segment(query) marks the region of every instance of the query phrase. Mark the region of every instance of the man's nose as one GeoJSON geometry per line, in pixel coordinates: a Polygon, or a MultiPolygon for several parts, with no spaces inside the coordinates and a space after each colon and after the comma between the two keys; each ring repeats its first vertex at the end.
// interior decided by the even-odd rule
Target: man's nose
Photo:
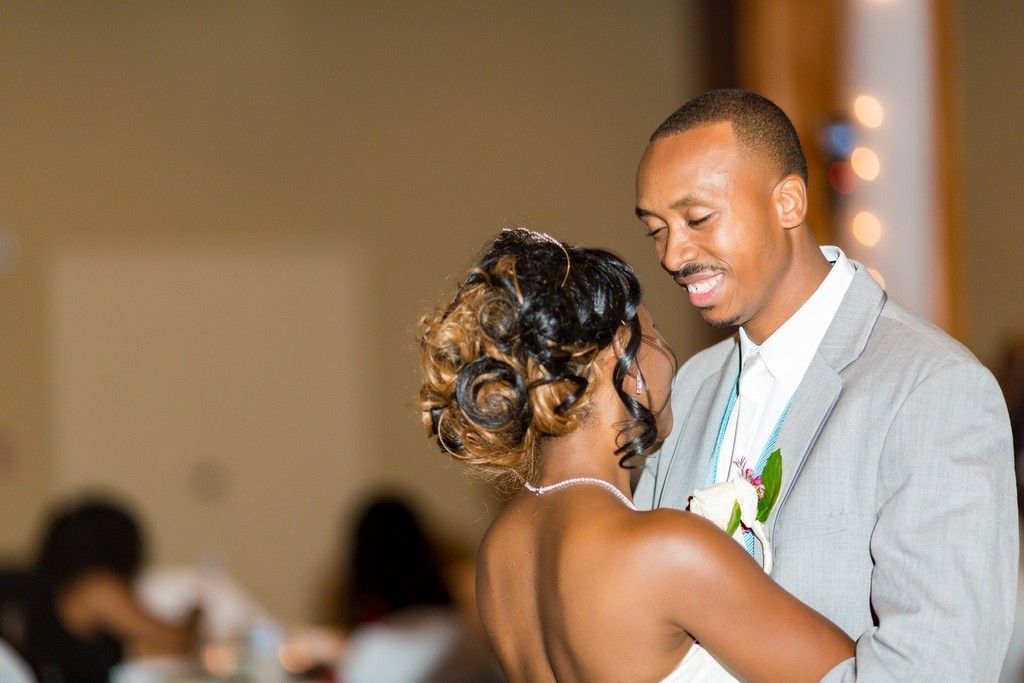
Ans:
{"type": "Polygon", "coordinates": [[[674,273],[680,270],[687,264],[695,261],[699,250],[693,241],[687,236],[685,228],[673,228],[668,230],[668,235],[661,256],[661,264],[666,271],[674,273]]]}

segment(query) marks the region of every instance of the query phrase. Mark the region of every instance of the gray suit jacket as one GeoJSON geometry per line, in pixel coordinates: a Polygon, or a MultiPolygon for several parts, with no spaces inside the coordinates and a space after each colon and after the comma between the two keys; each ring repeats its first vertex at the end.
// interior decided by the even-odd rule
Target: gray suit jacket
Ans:
{"type": "MultiPolygon", "coordinates": [[[[856,657],[835,667],[825,681],[997,681],[1013,625],[1018,561],[1018,526],[1011,435],[1005,404],[995,379],[964,347],[902,306],[891,302],[859,263],[856,275],[793,400],[777,441],[783,456],[783,486],[767,528],[776,554],[773,576],[778,583],[857,639],[856,657]]],[[[641,508],[685,507],[695,488],[702,488],[719,423],[738,371],[738,346],[735,336],[695,355],[680,369],[673,388],[674,431],[642,472],[634,500],[641,508]]]]}

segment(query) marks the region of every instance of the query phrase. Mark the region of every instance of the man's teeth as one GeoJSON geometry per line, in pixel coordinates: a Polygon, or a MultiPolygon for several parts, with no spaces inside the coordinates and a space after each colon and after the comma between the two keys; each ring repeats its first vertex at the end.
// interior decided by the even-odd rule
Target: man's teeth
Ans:
{"type": "Polygon", "coordinates": [[[720,280],[720,276],[716,276],[696,283],[690,284],[686,286],[689,293],[696,294],[702,294],[711,290],[720,280]]]}

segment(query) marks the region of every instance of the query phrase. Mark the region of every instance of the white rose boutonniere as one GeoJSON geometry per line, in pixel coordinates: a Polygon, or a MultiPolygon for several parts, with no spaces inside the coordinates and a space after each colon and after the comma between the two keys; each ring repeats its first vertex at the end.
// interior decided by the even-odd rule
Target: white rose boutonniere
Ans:
{"type": "Polygon", "coordinates": [[[707,518],[742,544],[744,529],[750,530],[762,544],[765,572],[771,574],[773,561],[770,543],[763,526],[776,502],[781,487],[782,473],[782,459],[780,450],[775,450],[769,457],[761,475],[756,477],[751,469],[744,469],[744,478],[738,478],[695,491],[690,500],[689,508],[690,512],[707,518]]]}

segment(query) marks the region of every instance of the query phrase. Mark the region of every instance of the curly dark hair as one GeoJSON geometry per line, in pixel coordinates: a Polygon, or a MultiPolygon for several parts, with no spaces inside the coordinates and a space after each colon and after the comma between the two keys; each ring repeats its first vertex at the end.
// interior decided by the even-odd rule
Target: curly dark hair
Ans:
{"type": "Polygon", "coordinates": [[[656,415],[623,390],[623,380],[634,365],[642,337],[638,315],[642,294],[638,278],[630,266],[612,252],[567,244],[524,228],[503,230],[457,287],[448,305],[429,312],[421,321],[420,338],[424,378],[418,401],[428,436],[435,436],[442,450],[471,465],[484,476],[516,488],[534,475],[537,440],[571,433],[584,419],[597,357],[620,334],[624,345],[611,376],[617,393],[631,417],[621,426],[617,450],[620,466],[630,468],[629,459],[649,449],[657,439],[656,415]]]}

